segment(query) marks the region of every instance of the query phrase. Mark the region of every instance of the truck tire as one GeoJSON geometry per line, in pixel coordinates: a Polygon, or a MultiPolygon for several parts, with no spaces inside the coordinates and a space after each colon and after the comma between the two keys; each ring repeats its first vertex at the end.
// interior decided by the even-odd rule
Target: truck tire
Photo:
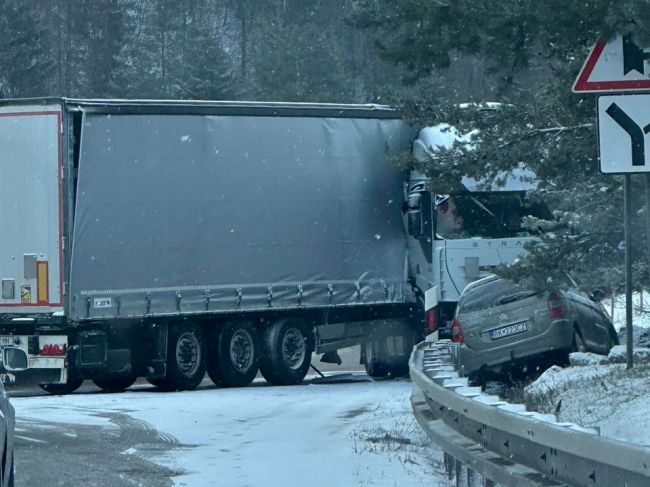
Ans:
{"type": "Polygon", "coordinates": [[[51,394],[58,395],[64,395],[69,394],[73,392],[79,388],[83,384],[83,379],[79,377],[75,374],[69,374],[67,381],[64,383],[42,383],[38,385],[45,391],[51,394]]]}
{"type": "Polygon", "coordinates": [[[168,329],[166,370],[166,376],[154,379],[151,383],[164,390],[195,390],[203,379],[206,369],[206,355],[207,349],[202,329],[195,323],[184,321],[170,324],[168,329]]]}
{"type": "Polygon", "coordinates": [[[262,353],[260,357],[260,370],[264,378],[273,385],[292,385],[299,384],[304,378],[310,366],[314,340],[312,330],[303,320],[294,318],[285,318],[274,323],[263,332],[262,341],[262,353]]]}
{"type": "Polygon", "coordinates": [[[207,367],[208,375],[216,385],[227,387],[241,387],[249,385],[254,379],[259,369],[259,345],[257,329],[251,322],[230,322],[221,329],[211,341],[211,349],[207,367]]]}
{"type": "Polygon", "coordinates": [[[409,362],[413,347],[418,340],[415,332],[411,330],[405,332],[401,334],[402,345],[401,350],[396,350],[397,353],[390,359],[389,372],[392,377],[401,377],[409,375],[409,362]]]}
{"type": "Polygon", "coordinates": [[[364,343],[363,348],[363,359],[365,371],[369,377],[376,378],[383,378],[388,376],[390,371],[389,363],[388,365],[387,361],[384,338],[379,340],[371,340],[364,343]]]}
{"type": "Polygon", "coordinates": [[[134,383],[137,378],[134,374],[127,374],[129,375],[113,376],[103,377],[92,379],[96,386],[100,388],[105,392],[113,393],[122,392],[130,387],[134,383]]]}

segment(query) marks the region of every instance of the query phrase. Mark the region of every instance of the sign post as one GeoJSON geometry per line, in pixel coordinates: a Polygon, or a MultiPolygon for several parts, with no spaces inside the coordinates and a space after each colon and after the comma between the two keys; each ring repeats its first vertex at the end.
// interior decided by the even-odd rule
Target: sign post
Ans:
{"type": "Polygon", "coordinates": [[[624,174],[624,227],[625,249],[625,285],[626,307],[626,360],[628,369],[633,367],[632,270],[632,247],[631,222],[632,214],[631,191],[631,173],[650,173],[650,148],[646,149],[646,137],[650,130],[650,94],[625,94],[621,95],[601,95],[597,102],[600,171],[606,174],[624,174]]]}
{"type": "Polygon", "coordinates": [[[641,48],[635,44],[631,34],[626,35],[615,35],[608,39],[602,39],[595,44],[572,88],[575,93],[606,93],[611,95],[599,96],[597,103],[600,170],[605,174],[624,174],[625,295],[626,301],[626,360],[628,369],[633,368],[632,270],[632,246],[631,223],[632,214],[631,191],[631,173],[650,173],[650,150],[646,151],[646,137],[650,130],[650,94],[642,94],[638,92],[650,92],[650,49],[641,48]],[[611,93],[634,92],[634,94],[620,95],[611,93]]]}
{"type": "Polygon", "coordinates": [[[624,176],[624,228],[625,250],[625,285],[626,307],[626,364],[627,369],[633,368],[633,329],[632,306],[632,283],[631,234],[630,223],[632,215],[631,200],[631,175],[627,172],[624,176]]]}

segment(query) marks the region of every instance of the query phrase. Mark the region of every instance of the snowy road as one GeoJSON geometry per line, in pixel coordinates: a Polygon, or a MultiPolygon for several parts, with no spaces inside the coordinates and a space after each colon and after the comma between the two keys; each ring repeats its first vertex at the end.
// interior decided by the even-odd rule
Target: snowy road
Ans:
{"type": "Polygon", "coordinates": [[[13,398],[17,419],[17,437],[16,455],[18,485],[99,485],[108,486],[136,485],[225,486],[400,486],[443,485],[440,463],[441,457],[414,421],[409,404],[411,384],[406,380],[336,384],[309,384],[292,387],[271,387],[262,382],[244,389],[219,389],[211,387],[192,392],[166,393],[144,388],[120,394],[83,394],[13,398]]]}

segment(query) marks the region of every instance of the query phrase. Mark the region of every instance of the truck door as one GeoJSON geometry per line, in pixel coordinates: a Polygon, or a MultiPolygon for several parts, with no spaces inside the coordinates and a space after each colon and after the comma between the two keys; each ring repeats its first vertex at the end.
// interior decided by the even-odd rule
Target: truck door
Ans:
{"type": "Polygon", "coordinates": [[[1,281],[0,312],[13,314],[44,313],[63,311],[63,264],[62,163],[62,111],[60,105],[23,106],[0,106],[0,277],[1,281]]]}

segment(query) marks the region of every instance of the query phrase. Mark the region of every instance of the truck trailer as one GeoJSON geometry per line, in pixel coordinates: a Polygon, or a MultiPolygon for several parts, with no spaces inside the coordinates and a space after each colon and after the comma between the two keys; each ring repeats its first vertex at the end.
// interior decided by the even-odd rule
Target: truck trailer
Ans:
{"type": "Polygon", "coordinates": [[[58,99],[3,100],[0,105],[1,154],[0,214],[0,338],[4,370],[18,376],[37,371],[41,387],[53,393],[71,393],[87,378],[109,392],[123,390],[141,376],[163,389],[194,389],[207,372],[216,385],[247,386],[259,371],[272,384],[300,383],[309,369],[312,352],[332,354],[344,347],[363,344],[365,368],[374,376],[405,374],[412,345],[424,332],[424,314],[408,275],[407,236],[404,227],[404,174],[389,164],[390,154],[409,149],[414,133],[394,109],[376,105],[331,105],[288,103],[88,100],[58,99]]]}
{"type": "Polygon", "coordinates": [[[400,171],[390,163],[391,155],[411,150],[419,162],[434,160],[437,148],[450,146],[456,136],[444,125],[416,130],[388,106],[288,103],[50,99],[0,100],[0,280],[0,344],[4,377],[35,380],[51,393],[69,393],[88,378],[107,391],[122,391],[141,376],[163,389],[194,389],[206,374],[220,386],[247,386],[259,372],[272,384],[296,384],[306,376],[313,351],[325,361],[337,361],[339,349],[361,344],[361,361],[372,378],[407,374],[411,347],[427,333],[445,333],[463,287],[522,255],[531,237],[520,229],[524,215],[544,216],[544,206],[526,200],[525,173],[502,178],[507,184],[496,187],[464,179],[460,191],[432,195],[425,175],[400,171]]]}

